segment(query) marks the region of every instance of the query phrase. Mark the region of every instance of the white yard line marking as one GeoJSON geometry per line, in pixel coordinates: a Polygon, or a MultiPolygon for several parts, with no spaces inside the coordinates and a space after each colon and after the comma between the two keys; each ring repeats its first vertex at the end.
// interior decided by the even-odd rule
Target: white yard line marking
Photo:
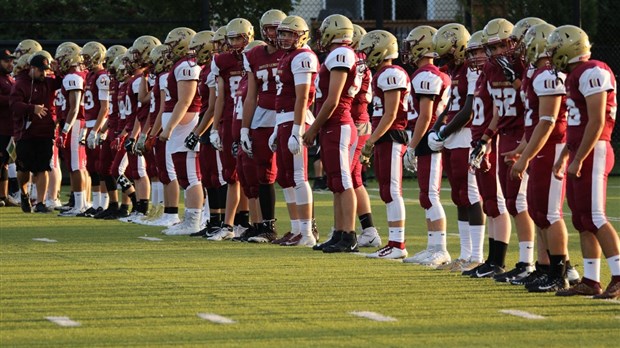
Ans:
{"type": "Polygon", "coordinates": [[[51,243],[56,243],[57,241],[57,240],[45,238],[34,238],[31,240],[35,241],[51,243]]]}
{"type": "Polygon", "coordinates": [[[620,304],[620,300],[612,299],[607,299],[604,301],[618,304],[620,304]]]}
{"type": "Polygon", "coordinates": [[[63,327],[77,327],[81,325],[80,323],[72,320],[68,317],[64,316],[55,317],[57,316],[55,316],[44,317],[51,322],[63,327]]]}
{"type": "Polygon", "coordinates": [[[506,310],[500,310],[500,312],[506,314],[520,317],[528,319],[534,319],[538,320],[545,319],[545,317],[527,312],[525,311],[508,309],[506,310]]]}
{"type": "Polygon", "coordinates": [[[200,313],[196,314],[201,318],[218,324],[233,324],[237,322],[233,320],[213,313],[200,313]]]}
{"type": "Polygon", "coordinates": [[[145,240],[150,241],[163,241],[162,239],[154,237],[152,237],[142,236],[137,238],[145,240]]]}
{"type": "Polygon", "coordinates": [[[397,321],[397,319],[374,312],[368,311],[352,311],[354,312],[350,312],[350,314],[356,316],[376,321],[383,322],[393,322],[397,321]]]}

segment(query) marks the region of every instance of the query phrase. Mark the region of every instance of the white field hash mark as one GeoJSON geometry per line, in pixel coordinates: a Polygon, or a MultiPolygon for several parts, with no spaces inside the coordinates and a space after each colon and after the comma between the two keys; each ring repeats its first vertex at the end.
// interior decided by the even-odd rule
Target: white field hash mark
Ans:
{"type": "Polygon", "coordinates": [[[137,238],[145,240],[150,241],[162,241],[162,239],[154,237],[152,237],[142,236],[137,238]]]}
{"type": "Polygon", "coordinates": [[[237,322],[233,320],[213,313],[199,313],[197,314],[200,318],[219,324],[234,324],[237,322]]]}
{"type": "Polygon", "coordinates": [[[35,241],[51,243],[56,243],[57,241],[57,240],[45,238],[34,238],[31,240],[35,241]]]}
{"type": "Polygon", "coordinates": [[[376,321],[381,322],[393,322],[397,321],[397,319],[374,312],[368,311],[352,311],[354,312],[350,312],[350,314],[356,316],[376,321]]]}
{"type": "Polygon", "coordinates": [[[543,316],[542,316],[530,313],[525,311],[509,309],[505,309],[507,310],[500,310],[500,312],[506,314],[521,317],[527,319],[533,319],[538,320],[547,319],[543,316]]]}
{"type": "Polygon", "coordinates": [[[55,316],[44,317],[51,322],[63,327],[79,327],[81,324],[78,322],[72,320],[68,317],[62,316],[57,317],[55,316]]]}

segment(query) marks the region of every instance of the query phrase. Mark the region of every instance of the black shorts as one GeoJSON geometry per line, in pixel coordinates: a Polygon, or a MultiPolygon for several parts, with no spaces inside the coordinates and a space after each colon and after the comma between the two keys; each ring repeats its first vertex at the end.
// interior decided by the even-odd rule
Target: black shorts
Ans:
{"type": "Polygon", "coordinates": [[[11,137],[10,135],[0,135],[0,167],[2,167],[9,163],[10,159],[9,155],[6,149],[10,141],[11,137]]]}
{"type": "Polygon", "coordinates": [[[50,165],[53,153],[53,139],[34,138],[36,139],[22,139],[17,142],[16,152],[17,152],[16,166],[18,171],[31,172],[35,173],[52,170],[50,165]]]}

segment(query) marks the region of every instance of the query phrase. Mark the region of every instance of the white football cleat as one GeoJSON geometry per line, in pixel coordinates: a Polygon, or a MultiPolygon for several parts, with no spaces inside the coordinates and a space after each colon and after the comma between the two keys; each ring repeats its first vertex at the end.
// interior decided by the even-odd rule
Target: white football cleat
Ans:
{"type": "Polygon", "coordinates": [[[382,245],[381,237],[379,235],[375,227],[368,227],[362,231],[358,238],[358,245],[361,247],[378,247],[382,245]]]}
{"type": "Polygon", "coordinates": [[[230,240],[231,239],[235,237],[235,234],[230,226],[222,226],[224,227],[220,228],[218,232],[207,238],[207,240],[214,241],[230,240]]]}
{"type": "Polygon", "coordinates": [[[181,222],[180,217],[179,219],[178,214],[163,214],[161,217],[152,221],[144,222],[144,225],[150,226],[169,227],[170,227],[177,224],[181,222]]]}
{"type": "Polygon", "coordinates": [[[307,236],[302,236],[301,241],[300,239],[296,246],[300,246],[313,247],[317,242],[313,234],[311,234],[307,236]]]}
{"type": "Polygon", "coordinates": [[[197,232],[192,230],[190,224],[185,221],[183,221],[168,228],[162,231],[162,234],[170,236],[177,235],[188,235],[192,233],[197,232]]]}
{"type": "Polygon", "coordinates": [[[408,253],[406,249],[402,249],[393,246],[389,244],[373,253],[365,255],[367,258],[388,259],[402,259],[407,257],[408,253]]]}
{"type": "Polygon", "coordinates": [[[81,209],[74,207],[69,210],[59,213],[58,216],[63,217],[75,217],[85,211],[85,209],[81,209]]]}
{"type": "Polygon", "coordinates": [[[233,226],[233,232],[235,237],[239,237],[249,228],[246,228],[240,225],[237,225],[233,226]]]}
{"type": "Polygon", "coordinates": [[[429,256],[427,258],[420,261],[420,265],[421,264],[426,266],[435,267],[452,262],[451,261],[451,257],[448,251],[446,250],[437,250],[439,251],[435,251],[429,256]]]}
{"type": "Polygon", "coordinates": [[[431,255],[434,250],[430,248],[421,251],[417,253],[410,257],[403,260],[404,263],[411,263],[418,264],[423,260],[427,258],[431,255]]]}
{"type": "Polygon", "coordinates": [[[123,218],[119,218],[118,221],[129,223],[140,220],[141,219],[146,216],[142,213],[137,211],[135,211],[131,213],[130,212],[129,216],[123,218]]]}

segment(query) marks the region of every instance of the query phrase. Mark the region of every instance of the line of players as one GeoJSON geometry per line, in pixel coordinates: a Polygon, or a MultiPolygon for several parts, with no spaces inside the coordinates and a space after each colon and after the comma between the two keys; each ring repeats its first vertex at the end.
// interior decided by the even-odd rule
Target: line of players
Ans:
{"type": "Polygon", "coordinates": [[[164,234],[201,236],[211,240],[239,240],[309,246],[326,253],[358,251],[358,246],[381,246],[381,240],[374,225],[368,197],[361,179],[361,167],[373,160],[381,197],[387,206],[388,243],[367,257],[402,260],[521,286],[533,292],[557,291],[556,295],[591,295],[602,298],[618,297],[620,290],[620,264],[618,235],[605,216],[606,179],[615,159],[609,142],[616,114],[615,77],[607,65],[591,59],[587,34],[574,26],[555,27],[531,16],[514,25],[505,19],[495,19],[471,36],[463,26],[454,22],[438,29],[422,25],[411,31],[401,46],[401,60],[417,68],[411,76],[392,62],[399,57],[398,41],[390,32],[378,30],[367,33],[342,15],[331,15],[322,22],[316,40],[319,50],[327,54],[322,64],[308,46],[309,28],[303,19],[270,9],[260,18],[263,41],[253,41],[254,32],[250,22],[239,17],[215,32],[178,28],[171,31],[162,45],[154,36],[139,37],[128,51],[116,45],[108,49],[91,41],[82,48],[70,43],[60,46],[55,56],[63,83],[57,101],[63,125],[56,138],[70,168],[75,205],[61,216],[90,216],[166,227],[164,234]],[[334,224],[328,240],[320,245],[314,221],[312,194],[307,177],[307,147],[318,143],[329,189],[334,193],[334,224]],[[402,167],[417,172],[421,206],[425,210],[428,247],[410,257],[405,245],[405,208],[402,192],[402,167]],[[446,249],[446,215],[439,199],[442,171],[447,174],[457,209],[461,254],[453,261],[446,249]],[[584,276],[580,281],[568,259],[567,230],[561,212],[566,190],[575,228],[580,232],[584,262],[584,276]],[[278,238],[275,228],[275,181],[282,187],[291,223],[290,232],[278,238]],[[519,262],[510,272],[503,269],[511,231],[510,215],[514,218],[519,244],[519,262]],[[600,284],[600,250],[606,255],[613,279],[604,292],[600,284]],[[179,187],[185,191],[185,219],[181,222],[178,216],[179,187]],[[484,229],[488,218],[489,255],[483,260],[484,229]],[[363,230],[358,239],[356,232],[356,216],[363,230]],[[122,203],[116,193],[117,184],[123,189],[122,203]],[[150,194],[155,207],[147,216],[150,194]],[[539,250],[534,261],[534,238],[539,250]],[[87,202],[91,186],[92,206],[87,202]]]}

